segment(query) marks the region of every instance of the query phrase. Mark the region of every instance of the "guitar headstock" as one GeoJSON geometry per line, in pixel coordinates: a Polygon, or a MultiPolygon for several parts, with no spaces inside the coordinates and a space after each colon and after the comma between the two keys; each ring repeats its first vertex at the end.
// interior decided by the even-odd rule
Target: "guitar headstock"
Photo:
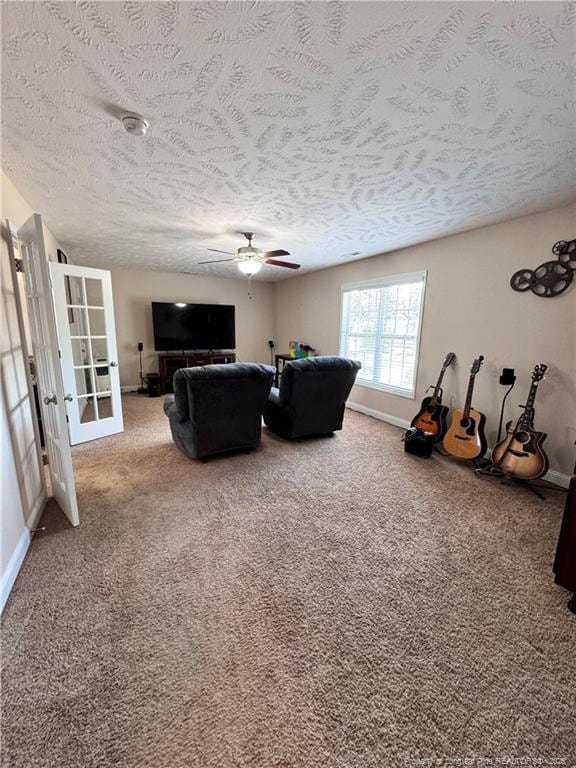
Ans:
{"type": "Polygon", "coordinates": [[[484,357],[485,356],[481,355],[479,357],[475,359],[473,363],[470,371],[471,375],[475,375],[479,372],[481,367],[482,367],[484,361],[484,357]]]}
{"type": "Polygon", "coordinates": [[[446,355],[446,356],[445,360],[443,364],[443,368],[444,370],[448,368],[454,361],[456,357],[455,353],[451,352],[446,355]]]}
{"type": "Polygon", "coordinates": [[[535,367],[532,374],[532,381],[537,382],[541,381],[544,377],[547,370],[548,366],[542,363],[538,363],[535,367]]]}

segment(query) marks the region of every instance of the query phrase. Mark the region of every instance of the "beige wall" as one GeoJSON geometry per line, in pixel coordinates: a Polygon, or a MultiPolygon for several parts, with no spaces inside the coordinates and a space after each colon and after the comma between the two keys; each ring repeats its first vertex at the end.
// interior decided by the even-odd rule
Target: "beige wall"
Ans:
{"type": "Polygon", "coordinates": [[[171,273],[117,270],[112,272],[112,278],[121,385],[130,386],[139,384],[137,342],[144,342],[143,364],[144,372],[157,370],[157,356],[154,352],[151,301],[180,301],[206,303],[232,304],[236,306],[236,335],[238,360],[249,362],[270,362],[270,356],[267,341],[273,338],[273,327],[274,313],[273,306],[274,288],[272,284],[252,281],[251,287],[246,277],[238,280],[171,273]]]}
{"type": "MultiPolygon", "coordinates": [[[[2,231],[1,277],[2,283],[2,310],[0,342],[2,463],[1,554],[1,569],[2,605],[11,587],[30,540],[29,528],[35,526],[44,498],[44,486],[38,459],[32,413],[33,405],[30,398],[26,376],[26,351],[16,310],[16,299],[9,265],[7,238],[4,222],[6,218],[18,229],[34,212],[6,176],[2,175],[2,192],[1,209],[2,231]]],[[[52,258],[56,257],[56,241],[46,229],[45,239],[52,258]]]]}
{"type": "Polygon", "coordinates": [[[520,268],[536,268],[540,263],[554,258],[550,248],[556,240],[576,238],[576,206],[570,206],[471,231],[386,254],[275,283],[275,329],[278,352],[287,350],[289,339],[304,340],[325,354],[338,353],[339,337],[340,290],[342,284],[420,270],[428,270],[417,386],[416,401],[356,385],[349,399],[367,407],[403,419],[411,419],[427,387],[435,381],[446,352],[453,351],[459,356],[456,367],[447,374],[445,383],[446,401],[456,406],[464,400],[471,361],[477,354],[484,354],[487,362],[477,380],[475,406],[487,414],[489,439],[492,443],[497,429],[500,404],[504,390],[497,381],[503,366],[515,368],[519,377],[508,403],[507,417],[519,415],[518,405],[525,399],[533,367],[539,360],[550,365],[546,380],[541,384],[536,406],[536,426],[550,434],[546,445],[552,469],[569,474],[574,466],[576,431],[576,286],[557,298],[543,299],[528,293],[516,293],[508,286],[511,275],[520,268]]]}

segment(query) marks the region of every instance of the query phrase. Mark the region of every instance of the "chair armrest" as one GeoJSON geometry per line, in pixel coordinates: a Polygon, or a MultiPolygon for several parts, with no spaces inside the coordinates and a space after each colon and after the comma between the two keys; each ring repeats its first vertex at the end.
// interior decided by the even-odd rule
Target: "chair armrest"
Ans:
{"type": "Polygon", "coordinates": [[[171,395],[166,396],[163,404],[163,408],[166,415],[170,417],[170,413],[175,406],[175,397],[172,393],[171,395]]]}
{"type": "Polygon", "coordinates": [[[184,423],[190,418],[187,412],[182,413],[181,404],[176,403],[177,394],[171,394],[166,396],[163,405],[164,411],[168,418],[179,423],[184,423]]]}
{"type": "Polygon", "coordinates": [[[281,406],[280,393],[279,388],[272,387],[270,391],[268,401],[269,403],[277,406],[281,406]]]}

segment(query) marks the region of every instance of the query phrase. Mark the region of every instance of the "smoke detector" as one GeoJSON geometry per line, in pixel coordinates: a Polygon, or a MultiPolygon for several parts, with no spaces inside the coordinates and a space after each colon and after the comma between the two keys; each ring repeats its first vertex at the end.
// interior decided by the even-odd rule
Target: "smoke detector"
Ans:
{"type": "Polygon", "coordinates": [[[147,133],[150,123],[140,115],[133,113],[124,114],[121,119],[125,130],[128,133],[135,136],[143,136],[147,133]]]}

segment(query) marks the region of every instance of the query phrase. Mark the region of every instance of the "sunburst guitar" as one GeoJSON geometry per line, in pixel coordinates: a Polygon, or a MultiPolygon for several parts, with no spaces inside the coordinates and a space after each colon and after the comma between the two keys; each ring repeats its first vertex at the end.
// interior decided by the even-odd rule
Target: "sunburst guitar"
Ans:
{"type": "Polygon", "coordinates": [[[548,470],[549,462],[542,446],[547,436],[544,432],[536,431],[533,426],[534,410],[534,403],[539,382],[544,378],[547,366],[543,364],[537,364],[532,374],[532,381],[528,398],[522,415],[515,424],[511,420],[506,427],[506,437],[495,446],[492,453],[492,461],[494,466],[507,476],[521,480],[534,480],[543,476],[548,470]]]}
{"type": "Polygon", "coordinates": [[[446,357],[436,384],[433,388],[433,394],[424,398],[418,413],[411,422],[411,427],[417,427],[433,435],[433,442],[440,442],[446,433],[447,429],[447,415],[449,410],[447,406],[442,405],[442,399],[443,391],[441,386],[445,372],[455,359],[456,355],[451,352],[446,357]]]}
{"type": "Polygon", "coordinates": [[[473,363],[470,373],[467,395],[464,409],[454,409],[452,413],[452,420],[443,441],[443,446],[449,453],[458,458],[473,460],[483,455],[487,448],[487,442],[485,434],[485,415],[471,407],[475,379],[484,361],[484,356],[479,356],[473,363]]]}

